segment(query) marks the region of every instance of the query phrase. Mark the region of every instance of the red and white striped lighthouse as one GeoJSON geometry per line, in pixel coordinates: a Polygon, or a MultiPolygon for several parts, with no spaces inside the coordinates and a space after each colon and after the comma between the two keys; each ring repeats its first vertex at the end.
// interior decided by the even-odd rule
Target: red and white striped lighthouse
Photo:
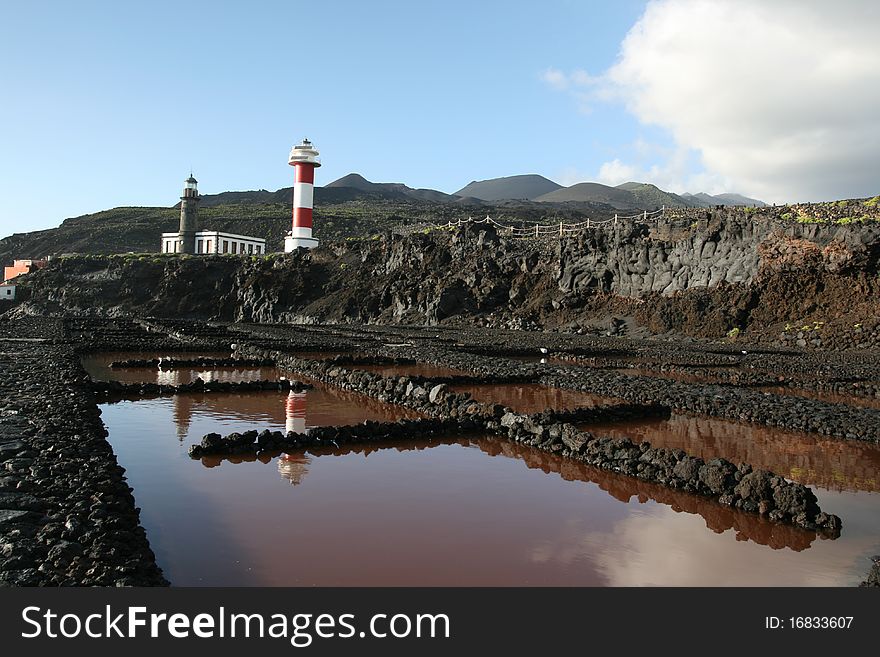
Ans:
{"type": "Polygon", "coordinates": [[[298,393],[291,390],[285,404],[286,432],[305,433],[306,429],[307,393],[303,392],[298,393]]]}
{"type": "Polygon", "coordinates": [[[285,238],[285,252],[291,252],[298,248],[313,248],[318,245],[318,240],[312,237],[312,224],[314,181],[314,169],[321,166],[317,151],[308,139],[303,139],[302,143],[292,148],[289,158],[289,165],[295,166],[295,178],[293,202],[292,230],[285,238]]]}

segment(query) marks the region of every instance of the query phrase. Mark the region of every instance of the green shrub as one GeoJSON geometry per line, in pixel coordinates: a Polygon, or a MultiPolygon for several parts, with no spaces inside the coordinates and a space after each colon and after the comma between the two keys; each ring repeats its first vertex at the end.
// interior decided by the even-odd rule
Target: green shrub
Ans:
{"type": "Polygon", "coordinates": [[[866,214],[866,215],[846,217],[836,220],[835,223],[841,225],[847,225],[855,223],[862,223],[869,222],[875,219],[866,214]]]}

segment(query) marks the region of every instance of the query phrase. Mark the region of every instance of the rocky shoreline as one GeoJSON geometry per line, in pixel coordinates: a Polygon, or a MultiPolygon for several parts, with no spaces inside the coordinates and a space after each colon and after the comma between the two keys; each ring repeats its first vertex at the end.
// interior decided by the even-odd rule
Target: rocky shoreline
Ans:
{"type": "Polygon", "coordinates": [[[859,585],[862,587],[880,587],[880,555],[876,555],[871,558],[872,566],[865,580],[859,585]]]}
{"type": "Polygon", "coordinates": [[[60,320],[42,320],[37,322],[46,342],[5,344],[14,326],[0,327],[0,344],[3,348],[1,387],[4,404],[0,426],[0,536],[0,584],[16,586],[146,586],[167,585],[139,521],[139,510],[113,453],[86,374],[69,346],[57,343],[63,340],[60,320]]]}
{"type": "Polygon", "coordinates": [[[171,370],[180,368],[201,367],[249,367],[272,366],[276,365],[273,361],[264,359],[215,358],[178,359],[173,358],[141,359],[132,359],[120,361],[114,361],[110,363],[110,368],[114,369],[127,368],[156,368],[164,370],[171,370]]]}
{"type": "MultiPolygon", "coordinates": [[[[135,397],[238,389],[242,384],[193,383],[176,386],[92,382],[84,371],[78,356],[95,351],[224,352],[289,369],[305,378],[420,412],[425,419],[315,429],[306,434],[245,432],[228,437],[213,435],[198,446],[202,455],[226,453],[253,454],[282,449],[318,449],[427,435],[462,435],[491,432],[503,442],[534,455],[560,456],[574,467],[595,468],[637,482],[751,517],[772,519],[770,526],[801,527],[833,539],[839,532],[842,520],[819,509],[812,491],[772,473],[718,459],[699,459],[684,452],[595,435],[572,426],[610,420],[667,415],[673,410],[801,429],[846,440],[877,441],[880,417],[878,410],[764,393],[736,383],[704,384],[652,376],[632,376],[582,363],[537,362],[553,354],[580,360],[635,355],[656,369],[664,361],[730,369],[764,365],[802,377],[815,364],[779,352],[742,354],[731,348],[644,341],[630,351],[630,341],[526,332],[512,334],[434,327],[312,327],[220,325],[164,320],[23,318],[0,320],[0,392],[0,585],[167,585],[151,551],[132,492],[106,438],[97,403],[100,395],[125,394],[135,397]],[[450,390],[450,384],[536,382],[625,400],[622,404],[524,414],[450,390]],[[389,377],[347,366],[432,364],[472,374],[447,377],[389,377]],[[301,357],[310,351],[344,354],[331,361],[301,357]],[[511,360],[508,354],[528,356],[528,360],[511,360]]],[[[821,366],[834,379],[877,384],[877,359],[835,356],[821,366]]],[[[253,390],[304,389],[309,385],[289,381],[247,381],[253,390]]]]}
{"type": "Polygon", "coordinates": [[[231,382],[225,381],[206,381],[198,377],[194,382],[179,384],[159,384],[147,382],[141,383],[124,383],[117,381],[94,381],[91,385],[93,391],[100,397],[127,396],[147,397],[164,396],[189,393],[216,393],[276,390],[300,392],[312,388],[310,384],[286,379],[231,382]]]}

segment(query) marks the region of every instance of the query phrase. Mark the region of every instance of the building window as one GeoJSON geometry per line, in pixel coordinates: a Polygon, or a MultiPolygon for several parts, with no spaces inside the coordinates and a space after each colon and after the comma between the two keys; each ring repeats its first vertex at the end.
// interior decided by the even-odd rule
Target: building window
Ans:
{"type": "Polygon", "coordinates": [[[228,240],[223,240],[223,247],[222,251],[224,254],[228,253],[229,244],[228,240]]]}
{"type": "Polygon", "coordinates": [[[232,254],[237,254],[237,251],[238,243],[237,243],[233,241],[232,244],[232,254]]]}
{"type": "Polygon", "coordinates": [[[256,245],[255,249],[255,253],[257,254],[261,254],[261,245],[256,245]]]}
{"type": "Polygon", "coordinates": [[[253,254],[253,244],[248,244],[248,252],[249,254],[253,254]]]}
{"type": "Polygon", "coordinates": [[[208,253],[212,253],[212,240],[206,240],[205,243],[206,247],[205,248],[205,252],[208,253]]]}
{"type": "Polygon", "coordinates": [[[196,243],[197,249],[197,253],[199,254],[203,253],[203,242],[200,238],[196,243]]]}

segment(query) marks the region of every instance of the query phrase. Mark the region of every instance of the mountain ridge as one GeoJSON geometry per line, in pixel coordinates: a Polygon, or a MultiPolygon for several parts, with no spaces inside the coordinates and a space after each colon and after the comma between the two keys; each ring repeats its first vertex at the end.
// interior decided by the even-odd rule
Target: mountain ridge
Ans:
{"type": "MultiPolygon", "coordinates": [[[[677,194],[666,191],[650,183],[629,181],[613,187],[596,182],[587,181],[574,184],[566,187],[537,174],[524,174],[470,182],[453,194],[427,188],[413,188],[401,183],[382,183],[372,182],[359,173],[352,172],[315,189],[315,203],[337,203],[359,200],[381,200],[399,202],[411,200],[445,204],[480,205],[488,202],[515,201],[532,201],[542,203],[585,204],[605,204],[618,209],[652,209],[662,207],[713,207],[718,205],[763,207],[767,203],[736,193],[726,193],[713,196],[703,192],[677,194]]],[[[265,189],[226,192],[202,195],[201,202],[203,208],[231,204],[256,204],[291,203],[293,187],[285,187],[273,192],[265,189]]]]}
{"type": "Polygon", "coordinates": [[[378,183],[370,181],[360,174],[353,172],[331,182],[325,185],[323,189],[349,188],[386,195],[394,199],[411,198],[428,201],[441,202],[452,202],[457,200],[457,196],[431,189],[412,188],[402,183],[378,183]]]}
{"type": "Polygon", "coordinates": [[[582,182],[567,187],[563,187],[552,192],[538,196],[535,201],[545,203],[605,203],[616,209],[635,209],[639,206],[635,195],[626,190],[593,182],[582,182]]]}
{"type": "Polygon", "coordinates": [[[460,197],[473,197],[486,201],[513,200],[534,200],[539,196],[563,188],[557,183],[537,174],[523,174],[477,181],[472,181],[454,194],[460,197]]]}

